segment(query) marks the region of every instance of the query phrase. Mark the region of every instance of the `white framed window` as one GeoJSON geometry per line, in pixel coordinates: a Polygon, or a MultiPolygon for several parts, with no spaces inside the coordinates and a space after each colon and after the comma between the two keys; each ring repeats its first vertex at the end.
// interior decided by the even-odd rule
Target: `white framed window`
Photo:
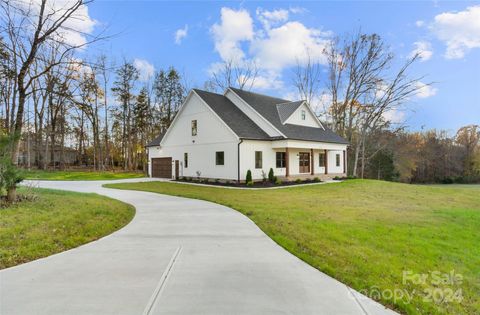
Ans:
{"type": "Polygon", "coordinates": [[[217,151],[216,154],[216,163],[217,167],[219,165],[224,165],[224,151],[217,151]]]}
{"type": "Polygon", "coordinates": [[[301,120],[305,120],[306,118],[306,112],[307,111],[303,110],[301,112],[301,120]]]}
{"type": "Polygon", "coordinates": [[[261,169],[262,167],[263,162],[262,159],[262,151],[255,151],[255,168],[257,169],[261,169]]]}
{"type": "Polygon", "coordinates": [[[197,120],[192,120],[191,123],[191,134],[192,136],[196,136],[197,134],[197,120]]]}

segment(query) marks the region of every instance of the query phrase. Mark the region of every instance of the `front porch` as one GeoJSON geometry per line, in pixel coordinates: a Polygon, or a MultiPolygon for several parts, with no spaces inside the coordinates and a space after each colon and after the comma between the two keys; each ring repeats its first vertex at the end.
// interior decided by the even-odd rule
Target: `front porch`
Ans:
{"type": "Polygon", "coordinates": [[[278,177],[288,180],[303,179],[314,179],[316,176],[322,180],[329,180],[335,177],[341,177],[346,176],[347,171],[346,150],[331,149],[305,148],[286,147],[284,148],[276,148],[276,166],[283,166],[284,170],[280,173],[278,177]]]}

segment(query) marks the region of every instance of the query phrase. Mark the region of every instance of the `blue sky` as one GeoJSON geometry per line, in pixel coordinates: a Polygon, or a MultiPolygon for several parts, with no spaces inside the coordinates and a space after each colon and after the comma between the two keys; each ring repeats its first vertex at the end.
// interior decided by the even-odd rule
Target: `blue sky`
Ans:
{"type": "Polygon", "coordinates": [[[184,73],[192,87],[202,87],[216,63],[226,59],[256,60],[261,69],[261,77],[253,90],[286,98],[295,94],[289,77],[297,53],[306,47],[314,54],[320,50],[324,42],[333,36],[354,32],[360,28],[365,32],[380,34],[390,46],[400,64],[416,49],[422,52],[422,60],[412,68],[412,76],[426,76],[422,82],[436,82],[432,87],[425,87],[419,97],[413,98],[407,105],[407,110],[394,113],[396,120],[404,119],[411,130],[437,128],[453,131],[464,125],[480,122],[480,2],[408,1],[397,2],[389,1],[339,1],[319,2],[283,1],[279,2],[237,1],[97,1],[89,5],[89,16],[96,21],[96,29],[107,27],[108,34],[116,34],[114,38],[83,53],[94,55],[100,50],[119,61],[123,59],[134,60],[145,76],[153,69],[167,68],[170,64],[184,73]]]}

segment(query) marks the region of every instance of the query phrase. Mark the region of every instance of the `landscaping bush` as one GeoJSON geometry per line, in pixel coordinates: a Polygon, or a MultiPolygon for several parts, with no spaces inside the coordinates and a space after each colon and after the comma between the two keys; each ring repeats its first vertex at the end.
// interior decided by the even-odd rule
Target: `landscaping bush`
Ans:
{"type": "Polygon", "coordinates": [[[254,185],[253,181],[249,181],[246,183],[247,184],[245,185],[250,187],[254,185]]]}
{"type": "Polygon", "coordinates": [[[295,183],[301,183],[302,181],[302,179],[301,178],[297,178],[295,181],[295,183]]]}
{"type": "Polygon", "coordinates": [[[273,183],[275,182],[275,178],[273,168],[270,168],[268,175],[268,180],[273,183]]]}
{"type": "Polygon", "coordinates": [[[313,182],[321,182],[321,181],[319,177],[314,177],[313,182]]]}
{"type": "Polygon", "coordinates": [[[281,185],[282,183],[283,182],[279,179],[275,177],[275,183],[274,181],[275,185],[281,185]]]}
{"type": "Polygon", "coordinates": [[[14,140],[14,136],[5,135],[0,133],[0,196],[5,190],[7,193],[7,202],[13,202],[17,199],[16,194],[16,187],[24,178],[21,171],[15,166],[11,160],[11,156],[12,144],[14,140]]]}
{"type": "Polygon", "coordinates": [[[252,182],[252,175],[251,170],[248,170],[246,176],[246,183],[249,184],[247,183],[252,182]]]}
{"type": "Polygon", "coordinates": [[[452,184],[454,183],[454,179],[451,177],[444,177],[441,181],[442,184],[452,184]]]}

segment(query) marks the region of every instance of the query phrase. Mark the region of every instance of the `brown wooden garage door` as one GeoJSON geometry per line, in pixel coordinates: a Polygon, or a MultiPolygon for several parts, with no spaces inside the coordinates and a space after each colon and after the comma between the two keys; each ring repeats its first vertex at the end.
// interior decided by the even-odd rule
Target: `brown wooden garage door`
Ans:
{"type": "Polygon", "coordinates": [[[152,177],[163,178],[172,178],[172,159],[171,157],[167,157],[165,158],[153,158],[151,168],[152,166],[152,177]]]}

